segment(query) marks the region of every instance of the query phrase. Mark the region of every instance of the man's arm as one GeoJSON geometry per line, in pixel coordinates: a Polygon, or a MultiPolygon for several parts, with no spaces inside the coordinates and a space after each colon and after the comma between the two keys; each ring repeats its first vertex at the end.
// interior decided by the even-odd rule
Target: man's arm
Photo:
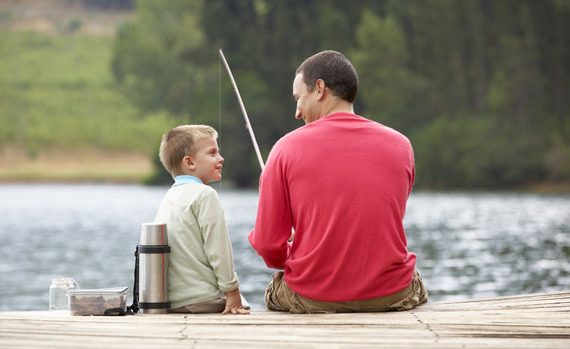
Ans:
{"type": "Polygon", "coordinates": [[[268,267],[279,269],[283,269],[290,253],[290,245],[287,241],[291,235],[292,225],[292,213],[289,197],[288,184],[285,178],[285,170],[280,153],[280,148],[276,145],[270,155],[260,179],[260,192],[258,209],[256,221],[254,229],[249,235],[249,240],[252,246],[263,259],[268,267]]]}

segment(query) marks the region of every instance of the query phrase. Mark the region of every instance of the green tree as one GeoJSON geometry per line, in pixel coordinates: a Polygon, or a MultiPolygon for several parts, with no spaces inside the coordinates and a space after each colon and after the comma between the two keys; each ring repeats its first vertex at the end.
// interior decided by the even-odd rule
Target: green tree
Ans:
{"type": "Polygon", "coordinates": [[[502,130],[497,129],[492,118],[455,117],[454,119],[440,118],[431,123],[415,135],[414,142],[418,185],[439,188],[459,188],[463,187],[484,188],[506,188],[520,185],[541,179],[544,175],[544,167],[540,156],[541,150],[536,138],[528,138],[529,134],[522,134],[515,131],[509,132],[507,138],[502,130]]]}
{"type": "Polygon", "coordinates": [[[205,36],[200,24],[202,1],[190,1],[178,0],[163,2],[140,0],[137,4],[137,17],[135,21],[127,24],[119,31],[115,47],[112,68],[115,76],[131,100],[145,110],[157,110],[164,109],[193,122],[205,121],[201,114],[213,109],[208,95],[216,91],[206,89],[210,86],[215,86],[216,80],[215,65],[210,62],[211,55],[204,53],[205,36]]]}
{"type": "Polygon", "coordinates": [[[260,171],[225,71],[220,69],[217,50],[223,48],[238,84],[264,157],[278,138],[301,125],[292,117],[295,106],[290,97],[294,71],[304,58],[325,48],[345,52],[357,66],[361,82],[356,111],[405,132],[418,147],[418,182],[428,186],[481,186],[516,185],[549,179],[570,180],[570,170],[559,162],[569,163],[570,133],[569,117],[570,79],[570,6],[559,0],[484,0],[462,1],[458,0],[362,1],[354,3],[337,0],[292,0],[288,1],[264,0],[154,1],[137,1],[137,18],[121,30],[116,42],[113,70],[125,93],[143,110],[165,110],[178,117],[179,122],[206,123],[222,126],[222,151],[226,157],[227,173],[239,185],[255,185],[260,171]]]}
{"type": "Polygon", "coordinates": [[[410,57],[404,34],[395,18],[389,17],[382,19],[368,10],[364,10],[356,36],[357,49],[352,54],[354,63],[361,74],[360,93],[368,117],[405,132],[421,127],[426,120],[422,120],[421,97],[425,90],[425,82],[410,70],[410,57]]]}

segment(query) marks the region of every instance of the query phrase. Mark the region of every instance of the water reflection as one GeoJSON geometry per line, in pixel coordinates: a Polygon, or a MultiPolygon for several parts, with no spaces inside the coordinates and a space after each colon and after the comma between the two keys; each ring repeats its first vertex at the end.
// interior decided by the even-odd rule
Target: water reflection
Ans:
{"type": "Polygon", "coordinates": [[[570,287],[570,199],[566,196],[546,196],[515,194],[459,194],[415,193],[408,206],[406,222],[410,248],[418,253],[419,265],[427,280],[428,286],[434,299],[462,299],[468,297],[476,297],[517,294],[564,289],[570,287]]]}
{"type": "MultiPolygon", "coordinates": [[[[446,300],[569,289],[570,280],[570,196],[547,196],[520,194],[427,193],[414,192],[409,202],[405,221],[410,249],[417,253],[419,269],[429,290],[432,300],[446,300]]],[[[47,310],[48,288],[52,278],[63,275],[76,278],[84,289],[125,285],[132,287],[133,250],[137,242],[141,223],[151,221],[166,188],[131,185],[0,185],[0,295],[0,310],[47,310]]],[[[235,262],[243,292],[255,309],[262,306],[264,289],[273,271],[266,268],[247,242],[247,235],[254,222],[258,195],[255,191],[236,191],[222,190],[221,199],[225,208],[234,248],[235,262]]]]}

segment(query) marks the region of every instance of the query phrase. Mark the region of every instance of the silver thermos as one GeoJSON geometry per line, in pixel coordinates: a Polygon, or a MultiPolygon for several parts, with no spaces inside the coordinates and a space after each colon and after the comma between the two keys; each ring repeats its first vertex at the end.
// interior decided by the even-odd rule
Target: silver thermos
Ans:
{"type": "Polygon", "coordinates": [[[140,243],[137,247],[137,251],[139,256],[139,267],[138,274],[139,288],[138,299],[140,312],[144,314],[166,314],[170,306],[168,299],[168,255],[171,249],[168,245],[167,229],[166,224],[143,223],[141,228],[140,243]]]}

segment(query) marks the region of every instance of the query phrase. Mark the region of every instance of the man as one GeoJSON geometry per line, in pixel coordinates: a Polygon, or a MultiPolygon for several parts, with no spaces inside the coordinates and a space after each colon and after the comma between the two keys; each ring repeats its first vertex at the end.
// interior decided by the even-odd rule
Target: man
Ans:
{"type": "Polygon", "coordinates": [[[269,267],[284,270],[275,274],[266,291],[265,298],[268,309],[298,313],[327,312],[357,312],[407,310],[427,301],[427,293],[415,268],[416,256],[407,250],[407,242],[403,226],[406,203],[414,182],[414,164],[412,148],[407,138],[392,129],[354,114],[353,106],[358,86],[358,76],[353,66],[343,54],[333,51],[324,51],[308,58],[297,69],[293,85],[293,95],[297,102],[295,117],[304,120],[306,125],[286,135],[277,142],[272,150],[260,179],[260,200],[255,227],[249,236],[249,241],[269,267]]]}

